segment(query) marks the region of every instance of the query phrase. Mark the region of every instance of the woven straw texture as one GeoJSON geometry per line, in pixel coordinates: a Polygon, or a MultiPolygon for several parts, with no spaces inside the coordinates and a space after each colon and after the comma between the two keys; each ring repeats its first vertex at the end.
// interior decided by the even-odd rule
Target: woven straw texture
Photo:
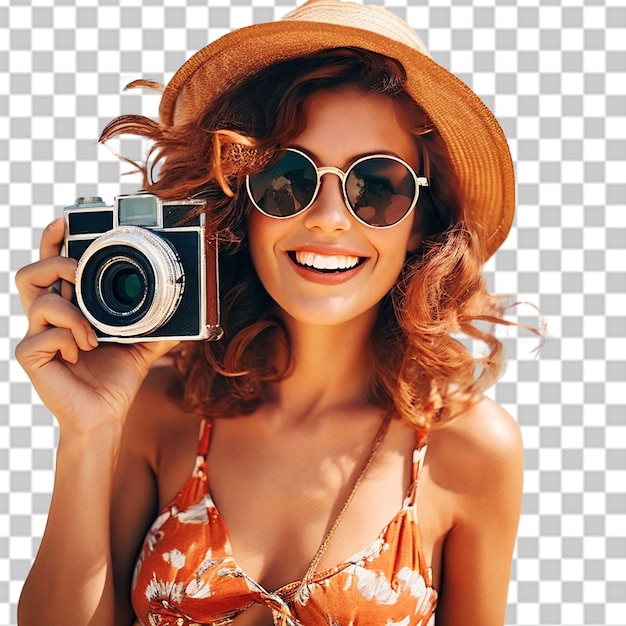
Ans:
{"type": "Polygon", "coordinates": [[[244,80],[252,74],[278,61],[310,54],[323,49],[338,47],[359,47],[395,58],[402,63],[407,73],[407,90],[429,115],[446,143],[466,199],[466,218],[483,240],[486,258],[490,257],[503,242],[511,227],[515,204],[515,187],[513,167],[508,146],[500,125],[482,101],[460,80],[432,60],[420,39],[405,22],[381,8],[331,0],[316,0],[296,9],[280,21],[243,28],[226,35],[199,51],[182,66],[165,88],[159,110],[162,123],[166,125],[186,123],[198,118],[210,102],[226,89],[244,80]]]}

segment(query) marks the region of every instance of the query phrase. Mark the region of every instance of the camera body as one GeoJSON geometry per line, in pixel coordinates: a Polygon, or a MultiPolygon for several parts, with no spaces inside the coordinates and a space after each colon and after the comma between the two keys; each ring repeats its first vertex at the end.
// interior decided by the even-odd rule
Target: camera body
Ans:
{"type": "Polygon", "coordinates": [[[189,217],[190,211],[205,201],[192,199],[164,201],[151,193],[116,196],[113,206],[108,206],[98,197],[77,199],[75,204],[65,208],[66,233],[63,254],[77,260],[75,301],[94,329],[100,341],[126,343],[169,340],[218,340],[221,336],[219,305],[217,244],[215,237],[205,231],[205,214],[189,217]]]}

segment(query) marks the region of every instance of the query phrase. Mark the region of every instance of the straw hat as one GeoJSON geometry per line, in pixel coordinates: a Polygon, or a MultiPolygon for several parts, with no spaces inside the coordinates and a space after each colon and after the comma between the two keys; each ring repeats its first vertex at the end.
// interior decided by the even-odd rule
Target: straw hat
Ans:
{"type": "Polygon", "coordinates": [[[357,47],[389,56],[401,62],[407,74],[406,90],[426,112],[438,129],[446,145],[466,198],[466,218],[480,229],[488,259],[506,238],[513,220],[515,201],[515,185],[513,167],[507,141],[495,117],[469,87],[433,60],[420,38],[406,22],[380,7],[333,0],[310,0],[278,21],[250,26],[229,33],[197,52],[175,74],[164,89],[159,110],[161,122],[167,126],[195,120],[220,93],[274,63],[338,47],[357,47]]]}

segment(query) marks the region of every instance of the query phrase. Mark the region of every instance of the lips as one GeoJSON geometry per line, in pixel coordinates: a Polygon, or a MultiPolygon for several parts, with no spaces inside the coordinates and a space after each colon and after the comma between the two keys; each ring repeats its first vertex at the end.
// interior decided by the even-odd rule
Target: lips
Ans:
{"type": "Polygon", "coordinates": [[[334,255],[321,254],[310,251],[296,251],[288,253],[292,260],[299,266],[324,273],[338,273],[352,270],[364,262],[365,258],[351,255],[342,255],[338,254],[334,255]]]}

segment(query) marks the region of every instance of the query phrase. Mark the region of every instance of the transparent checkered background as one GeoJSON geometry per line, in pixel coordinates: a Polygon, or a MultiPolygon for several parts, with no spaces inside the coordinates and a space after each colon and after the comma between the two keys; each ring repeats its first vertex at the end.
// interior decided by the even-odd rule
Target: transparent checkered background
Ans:
{"type": "MultiPolygon", "coordinates": [[[[506,338],[510,363],[503,379],[492,392],[520,423],[526,444],[525,498],[510,587],[507,624],[626,625],[626,318],[626,184],[626,6],[623,1],[485,0],[389,0],[385,5],[409,21],[423,37],[436,59],[472,86],[498,116],[509,139],[517,169],[519,202],[516,224],[507,242],[485,270],[492,289],[538,305],[552,337],[537,356],[532,352],[537,340],[520,333],[506,338]]],[[[124,85],[139,76],[166,81],[192,52],[234,27],[276,19],[295,5],[292,0],[12,0],[0,0],[0,624],[15,624],[18,596],[44,527],[52,487],[56,426],[13,357],[15,346],[26,329],[14,284],[15,270],[35,259],[41,229],[79,195],[102,195],[105,199],[137,189],[138,179],[120,177],[126,168],[95,140],[108,120],[121,113],[156,115],[158,96],[121,91],[124,85]]],[[[127,139],[119,148],[126,154],[141,157],[142,143],[127,139]]],[[[532,307],[521,307],[514,315],[521,321],[538,322],[532,307]]]]}

